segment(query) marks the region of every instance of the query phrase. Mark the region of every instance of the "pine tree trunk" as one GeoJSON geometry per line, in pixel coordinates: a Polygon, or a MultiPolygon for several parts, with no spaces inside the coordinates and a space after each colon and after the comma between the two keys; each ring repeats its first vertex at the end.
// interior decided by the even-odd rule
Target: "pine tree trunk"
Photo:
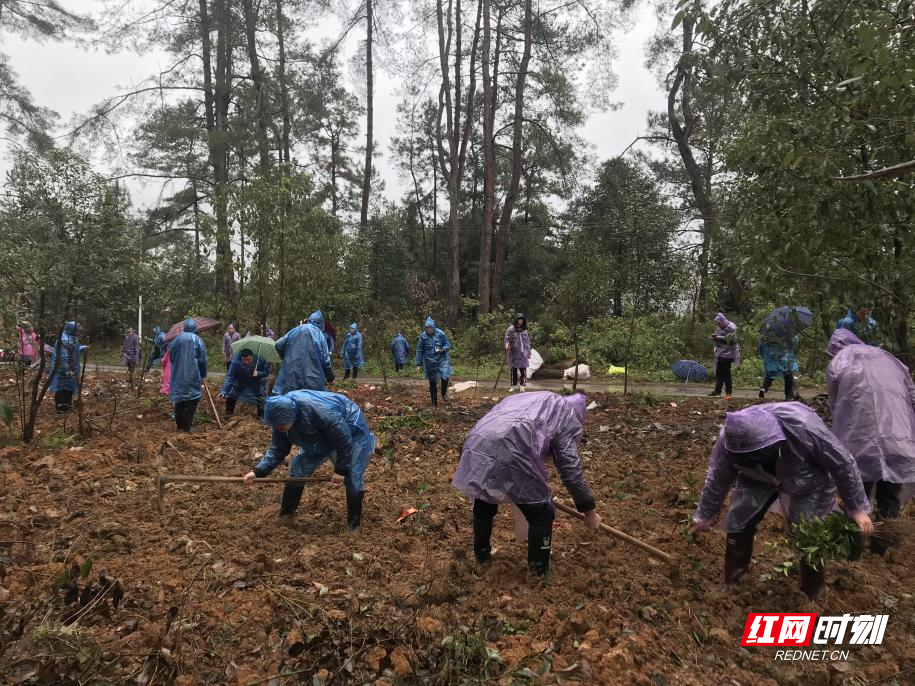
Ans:
{"type": "Polygon", "coordinates": [[[483,0],[483,34],[481,62],[483,85],[483,159],[484,193],[481,223],[478,294],[480,315],[489,312],[491,278],[492,237],[495,198],[494,193],[495,158],[494,153],[493,85],[490,71],[491,23],[490,0],[483,0]]]}
{"type": "Polygon", "coordinates": [[[291,120],[289,102],[288,85],[286,71],[286,57],[283,6],[283,0],[276,0],[276,14],[279,57],[278,69],[281,99],[282,133],[281,147],[282,155],[282,162],[290,163],[290,140],[291,120]]]}
{"type": "Polygon", "coordinates": [[[258,135],[257,139],[261,174],[266,174],[271,164],[266,109],[266,95],[264,87],[264,75],[259,62],[256,39],[257,17],[252,0],[242,0],[244,16],[246,41],[250,70],[250,76],[254,89],[256,122],[258,135]]]}
{"type": "Polygon", "coordinates": [[[371,186],[373,143],[373,23],[373,0],[366,0],[366,23],[367,27],[366,34],[366,148],[360,219],[360,232],[365,233],[368,223],[368,214],[371,186]]]}

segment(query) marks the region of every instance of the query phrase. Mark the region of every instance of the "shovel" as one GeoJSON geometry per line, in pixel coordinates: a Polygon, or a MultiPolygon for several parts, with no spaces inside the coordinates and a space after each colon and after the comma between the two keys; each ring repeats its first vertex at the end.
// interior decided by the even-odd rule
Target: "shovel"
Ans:
{"type": "MultiPolygon", "coordinates": [[[[666,562],[670,562],[671,558],[669,554],[654,547],[642,541],[608,525],[601,523],[599,529],[629,543],[638,547],[653,556],[666,562]]],[[[584,519],[584,515],[576,510],[559,502],[554,499],[553,504],[555,508],[567,514],[582,520],[584,519]]]]}
{"type": "MultiPolygon", "coordinates": [[[[159,512],[164,513],[163,501],[165,485],[169,483],[231,483],[240,484],[244,483],[244,477],[183,475],[179,474],[159,474],[157,481],[157,503],[159,512]]],[[[253,485],[270,484],[285,484],[290,483],[307,484],[330,483],[331,477],[310,477],[296,478],[290,477],[288,478],[260,478],[253,481],[253,485]]]]}

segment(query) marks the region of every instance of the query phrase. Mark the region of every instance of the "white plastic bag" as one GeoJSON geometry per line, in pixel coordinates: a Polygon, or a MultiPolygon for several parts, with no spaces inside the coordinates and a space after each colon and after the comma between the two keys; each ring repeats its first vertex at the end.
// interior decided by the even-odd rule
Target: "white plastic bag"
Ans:
{"type": "Polygon", "coordinates": [[[455,384],[452,388],[453,391],[457,393],[462,392],[469,389],[478,387],[476,381],[466,381],[455,384]]]}
{"type": "Polygon", "coordinates": [[[530,354],[528,363],[529,365],[527,374],[529,379],[539,370],[543,364],[543,359],[536,350],[532,349],[530,354]]]}
{"type": "MultiPolygon", "coordinates": [[[[586,380],[590,378],[590,369],[588,365],[584,364],[578,364],[578,381],[586,380]]],[[[575,378],[575,366],[565,369],[563,379],[572,380],[575,378]]]]}

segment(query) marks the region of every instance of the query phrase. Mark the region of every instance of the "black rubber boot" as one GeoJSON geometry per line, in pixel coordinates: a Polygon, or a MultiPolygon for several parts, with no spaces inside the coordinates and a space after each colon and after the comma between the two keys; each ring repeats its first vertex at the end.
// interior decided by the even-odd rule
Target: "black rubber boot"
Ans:
{"type": "Polygon", "coordinates": [[[491,536],[493,525],[493,520],[497,510],[497,506],[479,501],[475,501],[473,515],[474,547],[474,552],[477,562],[482,564],[490,560],[491,556],[491,536]]]}
{"type": "Polygon", "coordinates": [[[284,487],[281,503],[280,518],[286,522],[291,522],[298,506],[305,486],[298,484],[287,484],[284,487]]]}
{"type": "Polygon", "coordinates": [[[448,390],[449,380],[444,378],[441,382],[441,394],[442,400],[447,400],[448,394],[447,396],[448,390]]]}
{"type": "Polygon", "coordinates": [[[346,491],[347,507],[347,529],[351,532],[356,530],[360,525],[363,506],[364,495],[364,491],[352,492],[346,491]]]}
{"type": "Polygon", "coordinates": [[[432,407],[437,407],[438,403],[437,396],[437,388],[435,382],[431,382],[429,388],[431,400],[432,407]]]}
{"type": "Polygon", "coordinates": [[[751,563],[755,533],[748,533],[728,534],[726,540],[724,572],[724,582],[728,585],[739,583],[747,574],[751,563]]]}
{"type": "Polygon", "coordinates": [[[531,570],[539,576],[545,576],[548,571],[551,546],[552,528],[529,527],[528,536],[528,565],[531,570]]]}
{"type": "Polygon", "coordinates": [[[228,418],[233,415],[237,404],[237,398],[232,397],[228,397],[225,401],[225,414],[228,418]]]}
{"type": "Polygon", "coordinates": [[[814,569],[801,559],[800,566],[800,586],[802,591],[812,600],[817,600],[822,594],[826,587],[825,572],[825,568],[818,571],[814,569]]]}

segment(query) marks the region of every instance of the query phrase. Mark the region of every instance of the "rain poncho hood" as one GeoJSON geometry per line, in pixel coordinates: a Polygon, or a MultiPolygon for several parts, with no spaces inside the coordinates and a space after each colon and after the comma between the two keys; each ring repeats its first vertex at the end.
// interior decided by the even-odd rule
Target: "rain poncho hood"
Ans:
{"type": "Polygon", "coordinates": [[[516,327],[518,319],[522,319],[522,323],[520,329],[525,331],[527,328],[527,322],[526,317],[523,313],[517,312],[512,320],[512,325],[516,327]]]}
{"type": "Polygon", "coordinates": [[[201,338],[196,334],[197,326],[193,319],[189,318],[184,323],[184,332],[180,334],[169,344],[170,374],[169,399],[174,404],[185,401],[197,400],[202,396],[201,384],[207,376],[208,361],[206,348],[201,338]]]}
{"type": "Polygon", "coordinates": [[[264,422],[274,428],[269,449],[253,470],[258,478],[268,475],[284,460],[294,444],[300,448],[292,463],[289,474],[294,477],[309,476],[325,459],[333,459],[335,472],[346,477],[345,485],[348,491],[364,491],[364,473],[375,446],[374,438],[359,406],[344,395],[325,391],[295,391],[285,395],[271,397],[265,403],[264,422]],[[279,432],[275,426],[292,424],[289,432],[279,432]]]}
{"type": "Polygon", "coordinates": [[[507,362],[510,367],[518,369],[527,369],[529,365],[529,360],[531,352],[531,347],[529,335],[526,324],[526,319],[523,314],[518,313],[512,321],[504,336],[504,344],[507,348],[507,362]],[[519,318],[523,319],[524,323],[521,328],[517,328],[516,323],[519,318]]]}
{"type": "Polygon", "coordinates": [[[572,497],[578,510],[584,512],[594,509],[594,499],[584,474],[577,450],[582,436],[586,399],[581,393],[567,398],[551,392],[533,392],[505,398],[476,424],[467,437],[452,485],[472,500],[478,499],[495,504],[509,502],[520,504],[547,503],[552,499],[546,460],[551,457],[566,488],[572,497]]]}
{"type": "Polygon", "coordinates": [[[80,360],[82,352],[86,349],[86,346],[81,346],[76,336],[78,329],[76,321],[67,321],[59,339],[52,348],[48,371],[50,382],[47,390],[52,392],[65,391],[78,392],[78,387],[81,365],[80,360]]]}
{"type": "Polygon", "coordinates": [[[297,390],[325,390],[327,381],[332,381],[334,377],[327,341],[323,331],[324,323],[321,310],[312,313],[307,322],[292,329],[276,341],[275,347],[278,354],[283,360],[273,389],[273,395],[280,395],[297,390]]]}
{"type": "Polygon", "coordinates": [[[863,341],[854,333],[847,329],[840,328],[833,332],[827,346],[827,353],[830,357],[834,357],[842,350],[852,345],[864,345],[863,341]]]}
{"type": "Polygon", "coordinates": [[[444,331],[435,327],[435,323],[430,315],[425,322],[423,330],[417,342],[415,357],[415,366],[422,366],[426,378],[431,381],[437,381],[450,378],[452,373],[450,358],[450,342],[444,331]],[[434,329],[433,334],[429,334],[425,329],[430,327],[434,329]]]}
{"type": "Polygon", "coordinates": [[[827,368],[826,378],[833,430],[855,457],[864,482],[884,481],[902,484],[915,482],[915,386],[907,368],[891,354],[879,348],[860,343],[849,331],[840,329],[833,334],[830,344],[833,357],[827,368]]]}
{"type": "Polygon", "coordinates": [[[781,510],[789,523],[798,522],[803,516],[824,517],[834,509],[837,489],[848,513],[870,512],[870,507],[854,457],[837,437],[825,425],[818,415],[802,403],[787,402],[755,406],[730,415],[712,452],[707,476],[693,521],[709,524],[721,508],[728,493],[732,491],[730,508],[722,523],[722,528],[729,533],[738,533],[777,496],[781,510]],[[760,413],[769,413],[776,419],[784,439],[772,475],[759,464],[752,465],[728,449],[730,435],[751,435],[751,439],[740,445],[755,446],[773,445],[779,434],[760,413]],[[752,419],[764,427],[755,431],[743,423],[752,419]]]}
{"type": "Polygon", "coordinates": [[[269,374],[269,365],[263,358],[253,357],[251,364],[245,364],[242,359],[242,351],[239,351],[233,358],[227,371],[220,394],[226,398],[238,398],[249,404],[256,404],[258,399],[266,394],[267,385],[269,374]],[[257,377],[252,375],[256,369],[257,377]]]}
{"type": "Polygon", "coordinates": [[[786,439],[777,418],[762,406],[752,406],[743,410],[726,414],[723,434],[726,448],[733,453],[748,453],[758,451],[786,439]]]}
{"type": "Polygon", "coordinates": [[[350,327],[341,350],[341,355],[344,361],[344,369],[347,370],[364,367],[365,363],[363,347],[363,336],[358,330],[357,324],[353,323],[350,327]]]}
{"type": "Polygon", "coordinates": [[[720,312],[715,315],[714,321],[721,329],[725,329],[734,324],[722,313],[720,312]]]}

